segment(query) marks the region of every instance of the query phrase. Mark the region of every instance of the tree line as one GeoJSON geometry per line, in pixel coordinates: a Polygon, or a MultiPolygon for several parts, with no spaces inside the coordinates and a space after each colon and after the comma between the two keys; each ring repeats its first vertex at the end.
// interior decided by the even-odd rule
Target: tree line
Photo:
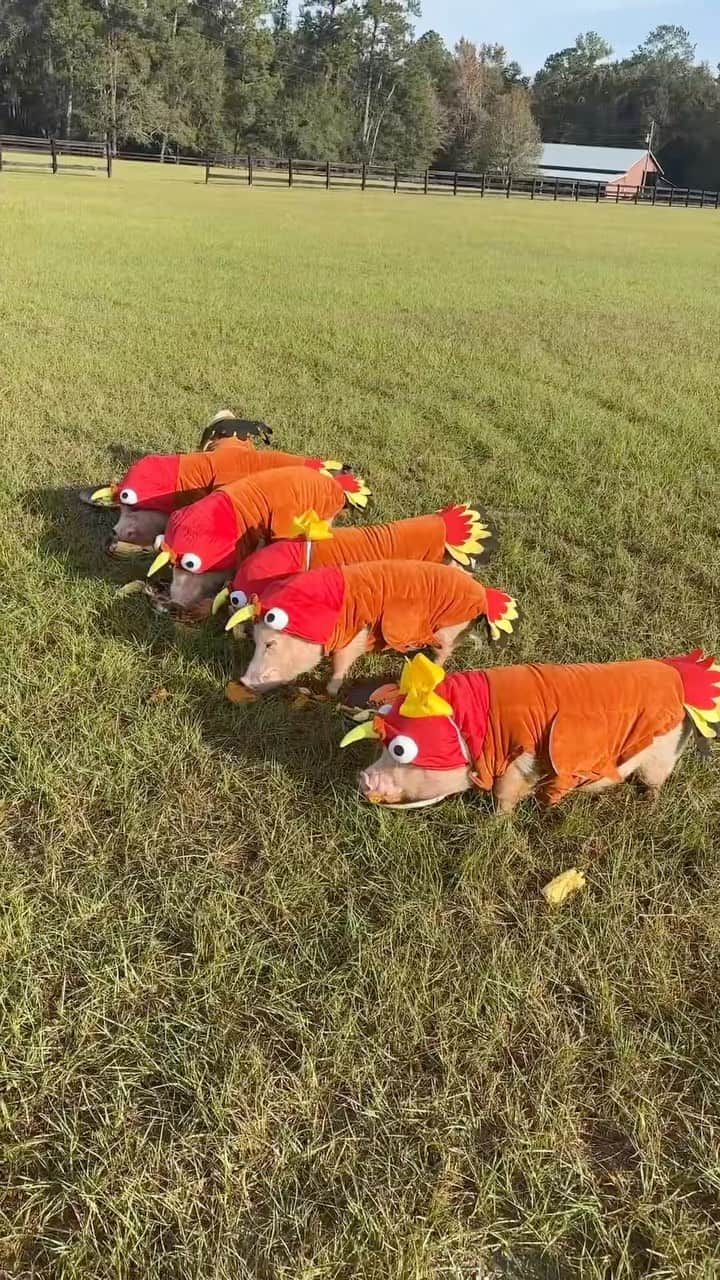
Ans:
{"type": "Polygon", "coordinates": [[[461,39],[451,51],[436,32],[414,33],[420,0],[305,0],[293,20],[286,0],[0,0],[0,132],[67,137],[109,137],[113,150],[131,147],[158,150],[162,158],[178,149],[199,154],[222,151],[477,170],[496,169],[506,174],[527,172],[538,156],[540,140],[642,146],[652,126],[656,152],[674,182],[720,186],[720,82],[717,72],[697,60],[688,32],[679,27],[662,25],[628,58],[613,61],[611,47],[594,31],[578,37],[572,47],[551,54],[532,81],[501,45],[461,39]]]}

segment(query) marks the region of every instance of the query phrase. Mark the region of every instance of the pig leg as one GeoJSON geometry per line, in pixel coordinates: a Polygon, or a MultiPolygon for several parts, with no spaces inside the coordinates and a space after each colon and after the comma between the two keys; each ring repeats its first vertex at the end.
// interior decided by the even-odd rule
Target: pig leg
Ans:
{"type": "Polygon", "coordinates": [[[535,757],[529,753],[525,753],[512,763],[503,775],[494,782],[493,793],[498,813],[502,815],[509,815],[520,801],[532,793],[539,779],[539,773],[535,757]]]}
{"type": "Polygon", "coordinates": [[[465,622],[456,625],[439,628],[436,634],[436,642],[433,646],[435,660],[440,666],[444,666],[452,654],[460,637],[472,623],[465,622]]]}
{"type": "Polygon", "coordinates": [[[671,774],[687,740],[688,734],[683,721],[667,733],[656,738],[651,745],[623,767],[633,766],[628,772],[634,772],[647,789],[648,797],[651,801],[656,799],[660,789],[671,774]]]}
{"type": "Polygon", "coordinates": [[[368,633],[367,629],[363,629],[343,648],[332,652],[332,676],[326,686],[327,692],[332,696],[336,696],[349,671],[354,664],[367,650],[368,633]]]}

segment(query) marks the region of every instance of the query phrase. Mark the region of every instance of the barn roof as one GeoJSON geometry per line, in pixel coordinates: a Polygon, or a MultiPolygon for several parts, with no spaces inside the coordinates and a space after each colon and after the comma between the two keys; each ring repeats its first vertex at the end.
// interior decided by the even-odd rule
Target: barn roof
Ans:
{"type": "MultiPolygon", "coordinates": [[[[643,148],[622,148],[553,143],[544,143],[538,166],[545,176],[575,179],[599,180],[616,178],[624,174],[636,163],[645,159],[648,152],[643,148]]],[[[661,174],[661,167],[650,151],[650,159],[661,174]]]]}

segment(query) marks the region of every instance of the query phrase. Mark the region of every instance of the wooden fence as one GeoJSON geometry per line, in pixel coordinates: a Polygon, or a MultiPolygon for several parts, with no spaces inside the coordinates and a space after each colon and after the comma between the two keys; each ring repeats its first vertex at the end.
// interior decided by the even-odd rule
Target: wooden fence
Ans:
{"type": "Polygon", "coordinates": [[[61,171],[88,172],[105,172],[109,179],[112,175],[112,155],[108,143],[67,140],[58,140],[54,138],[33,138],[10,135],[0,135],[0,172],[15,169],[45,170],[55,174],[61,171]],[[94,159],[102,160],[102,164],[87,163],[94,159]]]}
{"type": "Polygon", "coordinates": [[[398,166],[338,163],[329,161],[284,160],[248,155],[217,155],[205,161],[205,182],[225,181],[238,182],[251,186],[255,184],[333,188],[378,189],[399,193],[491,196],[496,197],[575,201],[579,202],[639,204],[654,206],[720,208],[720,191],[674,187],[670,184],[644,187],[618,185],[614,181],[596,182],[569,178],[526,177],[505,177],[501,174],[429,169],[419,170],[398,166]]]}
{"type": "MultiPolygon", "coordinates": [[[[166,153],[165,164],[204,168],[205,183],[227,181],[236,183],[333,189],[383,190],[398,193],[461,195],[565,201],[719,209],[720,192],[664,184],[642,188],[618,185],[611,180],[605,183],[564,178],[528,177],[505,177],[499,174],[412,168],[407,166],[275,158],[221,153],[206,158],[175,153],[166,153]]],[[[0,172],[16,169],[33,169],[60,172],[102,172],[112,177],[114,159],[159,164],[160,156],[156,153],[119,151],[114,158],[109,143],[0,135],[0,172]]]]}

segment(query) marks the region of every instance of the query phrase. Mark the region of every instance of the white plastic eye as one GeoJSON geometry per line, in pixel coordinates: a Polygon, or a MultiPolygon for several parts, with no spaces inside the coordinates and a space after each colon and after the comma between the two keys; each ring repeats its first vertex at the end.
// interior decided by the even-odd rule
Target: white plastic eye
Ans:
{"type": "Polygon", "coordinates": [[[412,763],[417,756],[419,749],[417,743],[410,737],[403,735],[398,735],[389,742],[388,747],[389,754],[396,760],[401,763],[412,763]]]}
{"type": "Polygon", "coordinates": [[[278,631],[284,630],[287,626],[289,622],[288,614],[282,608],[274,608],[265,613],[264,622],[271,628],[278,631]]]}
{"type": "Polygon", "coordinates": [[[126,488],[120,491],[119,498],[121,503],[127,505],[135,505],[138,501],[137,492],[130,488],[126,488]]]}
{"type": "Polygon", "coordinates": [[[164,534],[160,533],[155,538],[153,544],[154,549],[159,552],[162,548],[162,546],[164,539],[164,534]]]}
{"type": "Polygon", "coordinates": [[[383,716],[387,716],[392,709],[392,703],[385,703],[380,706],[377,710],[376,714],[383,716]]]}
{"type": "Polygon", "coordinates": [[[245,592],[237,588],[230,593],[230,602],[235,609],[243,608],[248,602],[248,598],[245,592]]]}
{"type": "Polygon", "coordinates": [[[181,567],[187,571],[192,573],[199,572],[202,566],[202,560],[196,553],[184,553],[180,560],[181,567]]]}

